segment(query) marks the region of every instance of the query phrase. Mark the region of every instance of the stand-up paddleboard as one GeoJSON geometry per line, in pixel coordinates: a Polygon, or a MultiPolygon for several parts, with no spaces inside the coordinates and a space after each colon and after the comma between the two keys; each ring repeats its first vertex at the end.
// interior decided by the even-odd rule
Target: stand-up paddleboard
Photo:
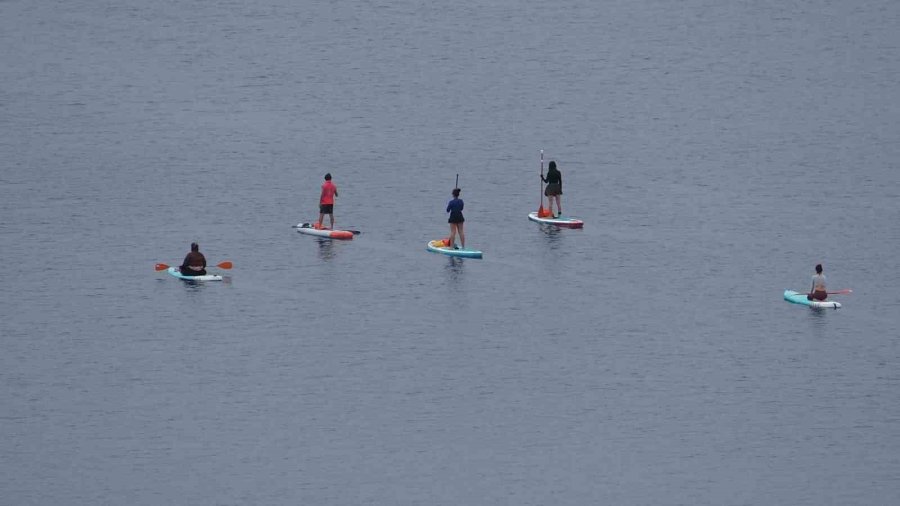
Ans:
{"type": "Polygon", "coordinates": [[[300,233],[322,237],[347,240],[353,239],[354,231],[342,230],[333,230],[326,228],[316,228],[308,223],[302,223],[293,227],[300,233]]]}
{"type": "MultiPolygon", "coordinates": [[[[539,223],[566,228],[583,228],[584,224],[582,220],[570,217],[563,216],[551,217],[542,217],[537,210],[528,214],[529,220],[539,223]]],[[[543,202],[544,204],[544,175],[543,162],[544,150],[540,149],[540,202],[539,211],[544,211],[543,202]]],[[[550,210],[552,210],[552,203],[547,205],[551,205],[550,210]]],[[[552,200],[549,196],[547,200],[552,200]]],[[[555,163],[551,161],[551,164],[555,163]]]]}
{"type": "Polygon", "coordinates": [[[432,252],[439,253],[450,256],[469,258],[482,258],[482,252],[478,250],[466,249],[455,249],[445,245],[444,241],[440,239],[430,241],[427,245],[427,250],[432,252]]]}
{"type": "Polygon", "coordinates": [[[796,304],[805,305],[814,308],[820,308],[837,309],[841,307],[841,304],[837,302],[831,301],[807,300],[807,293],[802,293],[791,290],[784,290],[784,300],[796,304]]]}
{"type": "Polygon", "coordinates": [[[555,218],[549,217],[540,217],[538,212],[531,212],[528,216],[529,220],[540,223],[545,224],[553,225],[566,228],[583,228],[584,223],[582,220],[570,217],[563,216],[559,216],[555,218]]]}
{"type": "Polygon", "coordinates": [[[195,276],[186,276],[181,273],[178,267],[169,267],[167,270],[168,274],[180,279],[188,281],[223,281],[223,275],[216,275],[210,274],[195,276]]]}

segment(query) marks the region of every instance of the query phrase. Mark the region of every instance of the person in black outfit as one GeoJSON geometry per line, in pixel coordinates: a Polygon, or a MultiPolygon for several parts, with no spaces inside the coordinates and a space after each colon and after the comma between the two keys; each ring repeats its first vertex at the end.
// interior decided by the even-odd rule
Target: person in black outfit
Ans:
{"type": "Polygon", "coordinates": [[[204,255],[199,252],[199,247],[197,243],[191,243],[191,251],[186,256],[179,270],[182,275],[187,276],[192,276],[207,275],[205,268],[207,264],[204,255]]]}
{"type": "Polygon", "coordinates": [[[542,175],[541,176],[542,181],[547,184],[544,195],[548,197],[550,211],[552,214],[554,196],[556,201],[557,214],[553,216],[555,218],[562,215],[560,197],[562,194],[562,187],[561,174],[558,169],[555,161],[550,161],[548,167],[548,172],[546,178],[542,175]]]}
{"type": "Polygon", "coordinates": [[[465,249],[465,242],[464,225],[465,219],[462,213],[464,205],[463,201],[459,198],[460,192],[460,188],[456,188],[451,192],[454,198],[448,203],[446,212],[450,213],[448,221],[450,225],[450,233],[448,246],[458,249],[455,244],[456,235],[458,234],[462,248],[465,249]]]}

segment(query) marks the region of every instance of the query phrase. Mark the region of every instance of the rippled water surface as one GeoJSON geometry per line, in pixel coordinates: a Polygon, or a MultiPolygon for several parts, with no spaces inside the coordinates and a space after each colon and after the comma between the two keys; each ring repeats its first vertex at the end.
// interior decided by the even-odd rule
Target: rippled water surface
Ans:
{"type": "Polygon", "coordinates": [[[894,504],[900,502],[900,302],[896,298],[900,211],[900,6],[897,2],[515,1],[421,3],[409,1],[48,1],[0,0],[0,383],[0,504],[894,504]],[[586,221],[584,230],[545,229],[525,218],[539,203],[540,149],[563,170],[565,211],[586,221]],[[426,241],[448,234],[444,209],[457,174],[466,206],[468,245],[484,250],[484,260],[453,259],[425,252],[426,241]],[[339,188],[337,224],[363,231],[352,241],[334,243],[295,233],[291,225],[314,219],[323,173],[331,171],[339,188]],[[153,270],[155,262],[178,263],[195,240],[211,262],[234,261],[226,283],[190,285],[153,270]],[[839,311],[814,311],[782,301],[784,288],[805,289],[816,263],[823,262],[832,289],[852,288],[839,311]]]}

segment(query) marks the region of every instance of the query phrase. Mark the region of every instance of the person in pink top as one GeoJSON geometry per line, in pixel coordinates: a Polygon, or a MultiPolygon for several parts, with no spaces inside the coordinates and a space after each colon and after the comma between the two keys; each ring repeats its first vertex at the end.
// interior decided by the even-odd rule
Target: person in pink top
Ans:
{"type": "Polygon", "coordinates": [[[334,197],[338,197],[338,192],[336,186],[331,181],[332,177],[330,173],[328,173],[324,176],[325,182],[322,186],[320,198],[320,212],[316,228],[321,229],[323,220],[325,214],[328,214],[330,219],[330,228],[334,230],[334,225],[335,221],[333,213],[334,197]]]}

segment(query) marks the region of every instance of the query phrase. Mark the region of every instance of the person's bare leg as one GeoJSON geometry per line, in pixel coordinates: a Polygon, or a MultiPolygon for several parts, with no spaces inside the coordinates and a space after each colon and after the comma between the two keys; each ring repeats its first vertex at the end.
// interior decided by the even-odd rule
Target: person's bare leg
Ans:
{"type": "Polygon", "coordinates": [[[454,247],[457,231],[457,224],[450,223],[450,231],[449,242],[448,247],[452,248],[454,247]]]}

